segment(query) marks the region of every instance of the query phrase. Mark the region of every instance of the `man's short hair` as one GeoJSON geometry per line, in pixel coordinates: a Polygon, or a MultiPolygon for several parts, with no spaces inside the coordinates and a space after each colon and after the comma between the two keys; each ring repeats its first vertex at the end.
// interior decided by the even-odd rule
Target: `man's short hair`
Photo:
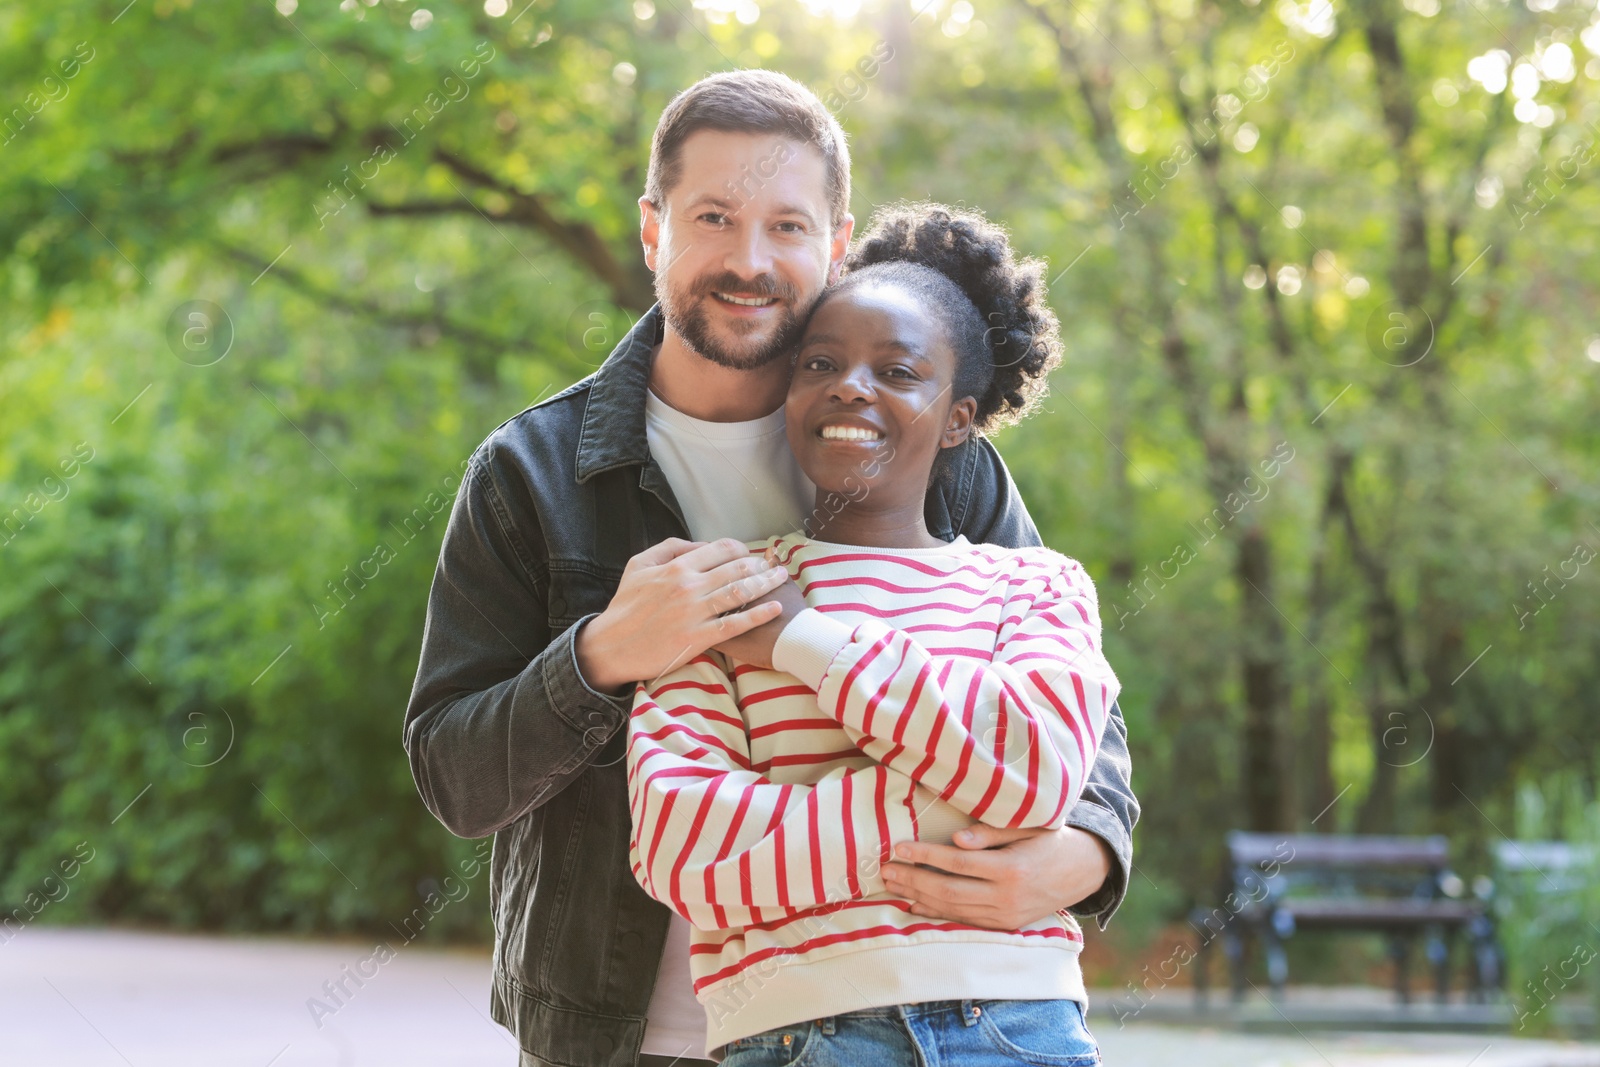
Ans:
{"type": "MultiPolygon", "coordinates": [[[[663,112],[654,133],[644,197],[660,211],[668,194],[681,177],[680,156],[683,141],[703,128],[742,133],[773,134],[817,149],[825,165],[825,185],[830,211],[830,231],[838,226],[850,208],[850,159],[843,128],[813,92],[785,74],[757,69],[716,73],[701,80],[675,96],[663,112]]],[[[731,183],[737,196],[743,196],[745,182],[731,183]]]]}

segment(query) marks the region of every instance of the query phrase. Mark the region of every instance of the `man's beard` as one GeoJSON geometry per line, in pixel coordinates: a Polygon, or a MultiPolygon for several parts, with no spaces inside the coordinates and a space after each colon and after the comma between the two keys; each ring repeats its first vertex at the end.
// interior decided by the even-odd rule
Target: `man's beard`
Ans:
{"type": "MultiPolygon", "coordinates": [[[[797,292],[771,275],[746,280],[727,274],[700,279],[685,291],[675,291],[668,285],[663,272],[657,272],[654,281],[655,292],[666,323],[693,351],[719,366],[740,371],[754,370],[785,356],[797,345],[806,321],[795,306],[797,292]],[[738,293],[742,295],[778,298],[776,327],[765,341],[727,344],[715,337],[706,302],[717,300],[712,291],[738,293]]],[[[760,328],[756,323],[732,319],[727,321],[731,329],[742,336],[760,328]]]]}

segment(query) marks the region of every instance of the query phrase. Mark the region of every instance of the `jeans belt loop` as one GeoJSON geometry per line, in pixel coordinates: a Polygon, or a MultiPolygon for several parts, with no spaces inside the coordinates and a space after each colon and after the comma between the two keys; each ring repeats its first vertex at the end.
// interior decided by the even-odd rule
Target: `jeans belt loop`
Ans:
{"type": "Polygon", "coordinates": [[[965,1026],[970,1027],[976,1025],[979,1019],[980,1011],[971,999],[965,999],[960,1002],[962,1020],[965,1026]]]}
{"type": "Polygon", "coordinates": [[[817,1021],[823,1035],[830,1037],[834,1035],[836,1030],[837,1024],[835,1016],[828,1016],[817,1021]]]}

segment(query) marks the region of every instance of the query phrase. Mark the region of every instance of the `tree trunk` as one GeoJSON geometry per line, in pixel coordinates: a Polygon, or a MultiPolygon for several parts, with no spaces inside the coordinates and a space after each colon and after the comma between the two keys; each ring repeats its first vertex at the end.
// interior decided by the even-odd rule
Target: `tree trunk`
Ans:
{"type": "Polygon", "coordinates": [[[1273,583],[1270,545],[1259,526],[1252,525],[1243,531],[1237,549],[1236,572],[1240,585],[1243,629],[1242,676],[1245,704],[1243,784],[1246,818],[1249,828],[1256,831],[1284,830],[1284,795],[1278,755],[1278,730],[1283,689],[1282,660],[1284,640],[1281,616],[1271,602],[1273,583]]]}

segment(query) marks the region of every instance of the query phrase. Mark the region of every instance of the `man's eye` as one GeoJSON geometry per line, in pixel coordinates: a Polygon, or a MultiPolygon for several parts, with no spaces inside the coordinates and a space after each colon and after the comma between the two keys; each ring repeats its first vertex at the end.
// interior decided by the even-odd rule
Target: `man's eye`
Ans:
{"type": "Polygon", "coordinates": [[[699,216],[699,220],[709,222],[714,225],[720,226],[727,223],[728,217],[722,213],[708,212],[699,216]]]}
{"type": "Polygon", "coordinates": [[[885,372],[887,376],[904,378],[909,379],[915,378],[915,376],[909,369],[899,366],[892,366],[885,372]]]}
{"type": "Polygon", "coordinates": [[[802,367],[807,370],[821,371],[829,369],[831,365],[829,360],[824,357],[812,357],[807,359],[802,363],[802,367]]]}
{"type": "Polygon", "coordinates": [[[801,234],[805,232],[804,225],[794,222],[782,222],[778,224],[778,228],[786,233],[793,234],[801,234]]]}

